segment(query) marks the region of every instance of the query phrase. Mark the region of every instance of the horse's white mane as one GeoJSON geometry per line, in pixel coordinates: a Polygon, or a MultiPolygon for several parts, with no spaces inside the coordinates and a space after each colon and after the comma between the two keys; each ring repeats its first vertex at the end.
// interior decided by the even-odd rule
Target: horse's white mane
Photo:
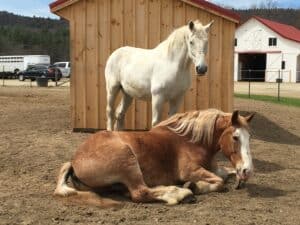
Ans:
{"type": "Polygon", "coordinates": [[[157,126],[165,126],[172,131],[177,134],[182,136],[191,135],[190,141],[193,143],[200,143],[206,147],[212,146],[213,139],[213,135],[216,121],[217,117],[221,115],[225,115],[225,113],[219,110],[215,109],[211,109],[207,110],[199,111],[194,111],[182,113],[177,114],[158,124],[157,126]]]}
{"type": "MultiPolygon", "coordinates": [[[[177,56],[178,54],[178,52],[182,50],[186,50],[187,46],[186,47],[187,37],[188,32],[189,34],[189,29],[187,25],[185,25],[176,29],[168,36],[166,40],[161,43],[158,47],[160,48],[164,48],[163,52],[166,52],[168,56],[171,56],[171,58],[173,53],[174,55],[174,49],[176,53],[177,56]]],[[[201,29],[203,27],[202,23],[197,20],[195,21],[194,22],[195,26],[197,29],[201,29]]]]}

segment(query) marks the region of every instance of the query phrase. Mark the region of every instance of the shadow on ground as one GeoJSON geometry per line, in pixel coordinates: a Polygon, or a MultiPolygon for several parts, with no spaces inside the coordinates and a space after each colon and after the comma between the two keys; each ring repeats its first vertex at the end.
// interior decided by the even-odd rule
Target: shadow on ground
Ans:
{"type": "MultiPolygon", "coordinates": [[[[270,120],[266,117],[265,116],[258,113],[254,113],[256,114],[251,122],[251,130],[255,138],[256,138],[263,141],[271,142],[283,144],[296,145],[300,145],[300,137],[279,126],[279,125],[270,120]]],[[[250,113],[248,112],[241,112],[242,115],[246,115],[250,113]]]]}
{"type": "Polygon", "coordinates": [[[263,160],[257,159],[253,159],[253,164],[255,168],[255,172],[262,173],[268,173],[277,171],[285,169],[284,167],[278,164],[271,162],[270,162],[263,160]]]}
{"type": "Polygon", "coordinates": [[[248,183],[246,187],[248,193],[250,197],[256,197],[267,198],[271,198],[283,196],[287,195],[287,191],[286,191],[272,187],[261,185],[248,183]]]}

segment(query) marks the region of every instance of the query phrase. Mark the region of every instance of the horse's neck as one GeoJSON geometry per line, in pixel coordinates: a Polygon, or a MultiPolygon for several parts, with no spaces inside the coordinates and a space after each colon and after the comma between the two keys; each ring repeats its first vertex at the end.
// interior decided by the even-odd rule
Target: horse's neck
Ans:
{"type": "Polygon", "coordinates": [[[156,48],[159,52],[165,55],[167,59],[168,59],[173,62],[171,63],[175,63],[177,62],[180,68],[183,69],[189,69],[189,67],[191,63],[191,61],[188,55],[188,49],[186,41],[186,31],[187,27],[181,27],[173,32],[166,40],[159,44],[156,48]]]}

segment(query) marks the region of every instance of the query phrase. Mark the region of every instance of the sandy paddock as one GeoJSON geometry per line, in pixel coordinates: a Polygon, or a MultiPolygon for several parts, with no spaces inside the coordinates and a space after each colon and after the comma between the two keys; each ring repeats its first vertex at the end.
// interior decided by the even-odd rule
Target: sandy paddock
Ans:
{"type": "Polygon", "coordinates": [[[55,180],[58,169],[62,163],[70,159],[78,144],[90,134],[72,133],[70,127],[69,92],[68,88],[58,88],[0,87],[0,205],[0,224],[95,224],[152,224],[171,224],[175,225],[192,224],[208,225],[221,224],[227,225],[238,224],[246,225],[279,224],[299,224],[300,198],[300,108],[295,108],[248,100],[235,100],[235,108],[245,111],[256,111],[257,115],[253,121],[253,137],[251,144],[256,172],[245,188],[241,190],[234,190],[231,183],[227,185],[228,191],[197,196],[197,204],[183,204],[171,207],[160,204],[133,204],[127,198],[123,199],[124,205],[117,209],[101,209],[93,207],[79,206],[69,206],[53,198],[52,194],[55,187],[55,180]]]}

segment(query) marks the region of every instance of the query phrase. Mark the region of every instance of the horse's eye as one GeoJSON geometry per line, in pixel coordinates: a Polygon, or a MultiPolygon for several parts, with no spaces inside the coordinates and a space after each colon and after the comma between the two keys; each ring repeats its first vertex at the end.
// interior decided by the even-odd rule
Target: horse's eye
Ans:
{"type": "Polygon", "coordinates": [[[190,44],[193,45],[195,43],[192,41],[190,41],[190,44]]]}
{"type": "Polygon", "coordinates": [[[233,136],[234,141],[238,141],[239,140],[238,136],[233,136]]]}

